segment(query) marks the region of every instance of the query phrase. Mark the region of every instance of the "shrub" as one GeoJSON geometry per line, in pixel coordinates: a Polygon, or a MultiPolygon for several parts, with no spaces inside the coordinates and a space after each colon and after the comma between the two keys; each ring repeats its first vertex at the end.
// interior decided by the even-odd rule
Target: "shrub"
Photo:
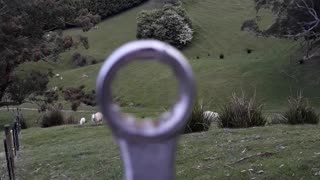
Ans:
{"type": "Polygon", "coordinates": [[[85,49],[89,49],[90,46],[89,43],[88,37],[82,35],[78,35],[79,40],[81,44],[82,44],[85,49]]]}
{"type": "Polygon", "coordinates": [[[97,60],[95,59],[94,58],[91,62],[92,65],[97,64],[97,60]]]}
{"type": "Polygon", "coordinates": [[[263,106],[256,101],[255,94],[252,98],[247,98],[243,92],[242,96],[238,96],[235,94],[232,95],[229,102],[222,106],[221,111],[219,115],[219,127],[224,128],[246,128],[256,126],[263,126],[266,124],[266,120],[262,115],[262,110],[263,106]]]}
{"type": "Polygon", "coordinates": [[[27,129],[28,127],[26,120],[22,117],[21,119],[20,117],[20,123],[21,129],[27,129]]]}
{"type": "Polygon", "coordinates": [[[81,67],[86,65],[87,64],[87,60],[86,57],[82,56],[80,53],[76,52],[74,53],[73,53],[72,57],[72,61],[74,65],[79,66],[81,67]]]}
{"type": "Polygon", "coordinates": [[[204,113],[204,107],[202,103],[201,102],[197,102],[193,107],[192,112],[187,122],[186,129],[185,127],[184,133],[190,133],[197,132],[208,131],[211,123],[211,119],[209,116],[205,116],[204,113]]]}
{"type": "Polygon", "coordinates": [[[315,111],[313,107],[310,106],[308,99],[302,96],[302,93],[300,93],[295,97],[289,97],[288,100],[288,110],[284,113],[284,117],[287,119],[289,124],[318,124],[319,120],[319,116],[318,115],[315,111]]]}
{"type": "Polygon", "coordinates": [[[64,117],[62,111],[58,109],[54,109],[54,110],[47,111],[43,116],[42,118],[41,127],[45,128],[48,127],[56,126],[61,125],[64,123],[64,117]]]}
{"type": "Polygon", "coordinates": [[[180,6],[176,6],[168,4],[159,9],[143,11],[138,15],[137,22],[137,38],[142,39],[157,39],[168,43],[179,48],[183,47],[192,40],[193,36],[193,32],[191,22],[184,9],[180,6]]]}
{"type": "Polygon", "coordinates": [[[91,13],[95,14],[99,14],[101,17],[103,19],[109,16],[114,15],[120,12],[128,9],[138,5],[148,0],[85,0],[81,3],[83,4],[83,8],[88,8],[91,13]]]}
{"type": "Polygon", "coordinates": [[[74,116],[72,115],[70,115],[65,119],[64,124],[77,124],[78,123],[74,116]]]}

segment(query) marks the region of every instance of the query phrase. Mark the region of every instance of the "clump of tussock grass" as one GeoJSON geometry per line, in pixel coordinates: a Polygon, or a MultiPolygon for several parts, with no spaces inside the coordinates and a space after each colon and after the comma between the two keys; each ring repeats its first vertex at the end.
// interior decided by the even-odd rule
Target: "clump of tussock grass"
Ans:
{"type": "Polygon", "coordinates": [[[243,92],[241,96],[238,96],[234,93],[231,97],[229,101],[221,107],[219,115],[218,126],[222,128],[245,128],[257,126],[263,126],[266,124],[266,120],[263,116],[262,113],[263,105],[257,102],[255,94],[251,97],[250,98],[246,97],[244,93],[243,92]]]}
{"type": "Polygon", "coordinates": [[[192,112],[188,119],[186,127],[184,131],[184,133],[192,133],[197,132],[208,131],[210,127],[211,121],[211,117],[209,116],[204,115],[204,106],[202,101],[200,102],[196,102],[193,107],[192,112]]]}
{"type": "Polygon", "coordinates": [[[319,122],[319,116],[314,109],[310,104],[308,99],[304,97],[303,96],[301,92],[299,92],[296,97],[289,97],[288,100],[288,108],[286,112],[285,111],[284,116],[289,124],[318,124],[319,122]]]}
{"type": "Polygon", "coordinates": [[[64,123],[64,115],[61,109],[55,108],[52,109],[48,111],[43,115],[41,123],[41,127],[45,128],[54,126],[63,125],[64,123]]]}

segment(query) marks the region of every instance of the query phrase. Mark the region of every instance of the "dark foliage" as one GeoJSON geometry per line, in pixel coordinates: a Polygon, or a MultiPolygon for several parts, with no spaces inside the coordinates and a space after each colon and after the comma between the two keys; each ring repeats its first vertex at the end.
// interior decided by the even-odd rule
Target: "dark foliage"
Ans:
{"type": "Polygon", "coordinates": [[[47,112],[43,115],[41,123],[41,127],[45,128],[48,127],[56,126],[61,125],[64,123],[64,117],[62,112],[60,111],[62,110],[52,110],[47,112]]]}
{"type": "Polygon", "coordinates": [[[61,6],[55,3],[69,2],[66,0],[57,1],[53,0],[33,0],[29,1],[7,0],[2,0],[0,3],[0,58],[0,106],[11,105],[18,105],[32,99],[28,97],[35,97],[43,95],[47,91],[48,76],[53,75],[52,70],[47,73],[42,70],[34,70],[30,72],[24,72],[22,76],[16,71],[17,67],[26,62],[43,60],[48,61],[57,59],[59,54],[73,45],[73,41],[71,37],[63,37],[62,31],[49,31],[52,29],[57,29],[63,26],[61,21],[67,21],[69,17],[69,5],[61,6]]]}
{"type": "Polygon", "coordinates": [[[306,58],[309,58],[309,53],[313,48],[318,47],[320,40],[320,0],[254,0],[257,13],[261,10],[266,9],[271,10],[275,17],[275,19],[271,25],[267,29],[263,30],[259,27],[259,23],[261,19],[261,16],[256,16],[255,18],[247,20],[242,24],[241,30],[251,31],[258,35],[263,36],[271,36],[281,38],[289,38],[295,40],[300,40],[305,41],[301,44],[304,45],[306,58]]]}
{"type": "Polygon", "coordinates": [[[74,54],[73,52],[72,59],[72,63],[77,66],[85,66],[87,64],[87,60],[86,57],[81,55],[80,53],[76,52],[74,54]]]}
{"type": "Polygon", "coordinates": [[[73,87],[64,89],[62,92],[65,100],[70,102],[72,110],[76,111],[81,104],[82,103],[90,106],[94,106],[96,105],[95,92],[93,91],[89,92],[85,92],[84,87],[85,89],[85,86],[81,86],[77,88],[75,88],[73,87]]]}
{"type": "Polygon", "coordinates": [[[114,15],[120,12],[128,9],[138,5],[148,0],[84,0],[83,3],[82,7],[84,7],[88,8],[89,12],[93,14],[97,14],[101,16],[102,19],[106,18],[106,17],[114,15]]]}
{"type": "Polygon", "coordinates": [[[97,60],[96,59],[92,59],[91,64],[97,64],[97,60]]]}
{"type": "Polygon", "coordinates": [[[27,129],[28,127],[26,120],[23,118],[22,119],[21,117],[20,122],[21,129],[27,129]]]}
{"type": "Polygon", "coordinates": [[[89,42],[87,37],[85,36],[80,35],[78,36],[81,43],[85,49],[89,49],[90,45],[89,47],[89,42]]]}

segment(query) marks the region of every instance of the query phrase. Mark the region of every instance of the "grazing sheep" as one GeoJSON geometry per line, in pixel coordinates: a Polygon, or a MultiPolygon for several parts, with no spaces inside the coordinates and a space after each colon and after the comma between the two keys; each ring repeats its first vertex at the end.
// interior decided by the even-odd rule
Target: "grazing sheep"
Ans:
{"type": "Polygon", "coordinates": [[[80,125],[84,125],[86,121],[86,120],[83,116],[80,120],[80,125]]]}
{"type": "Polygon", "coordinates": [[[59,77],[61,75],[59,74],[55,74],[56,77],[59,77]]]}
{"type": "Polygon", "coordinates": [[[95,124],[99,124],[97,123],[102,122],[103,118],[103,117],[102,113],[98,112],[94,114],[92,114],[91,119],[91,121],[95,123],[95,124]]]}
{"type": "Polygon", "coordinates": [[[63,77],[61,75],[60,80],[63,80],[63,77]]]}
{"type": "Polygon", "coordinates": [[[88,78],[88,75],[87,74],[83,74],[82,77],[84,78],[88,78]]]}
{"type": "Polygon", "coordinates": [[[204,116],[209,118],[211,122],[213,122],[219,118],[219,114],[216,112],[208,111],[206,111],[202,114],[204,114],[204,116]]]}

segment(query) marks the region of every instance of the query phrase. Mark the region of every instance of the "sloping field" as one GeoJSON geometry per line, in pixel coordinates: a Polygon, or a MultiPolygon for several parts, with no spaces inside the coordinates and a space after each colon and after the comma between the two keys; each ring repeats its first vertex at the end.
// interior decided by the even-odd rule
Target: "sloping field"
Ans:
{"type": "MultiPolygon", "coordinates": [[[[259,99],[266,103],[266,109],[270,111],[279,111],[283,109],[288,96],[296,94],[297,90],[302,90],[314,103],[319,104],[318,94],[319,90],[317,64],[297,65],[298,57],[294,55],[298,46],[291,41],[257,37],[249,33],[240,31],[241,24],[244,20],[256,15],[250,0],[232,0],[228,1],[220,0],[204,0],[200,1],[190,0],[184,0],[184,5],[194,24],[195,38],[191,45],[182,51],[190,61],[196,77],[199,99],[205,99],[211,108],[215,108],[222,103],[234,92],[244,91],[248,93],[256,92],[259,99]],[[253,49],[252,53],[248,54],[245,49],[253,49]],[[224,59],[219,58],[220,54],[224,54],[224,59]]],[[[165,67],[158,67],[154,64],[141,64],[137,63],[123,71],[115,88],[117,92],[116,96],[121,97],[125,104],[131,102],[146,107],[162,108],[167,107],[175,91],[175,84],[165,67]]],[[[84,33],[76,29],[64,32],[71,35],[84,34],[90,39],[90,50],[77,49],[83,54],[92,56],[102,60],[108,56],[113,50],[124,43],[135,39],[136,15],[141,9],[149,9],[149,3],[107,20],[99,24],[99,29],[84,33]]],[[[66,70],[60,73],[64,76],[63,80],[56,79],[52,81],[52,85],[58,85],[72,86],[85,84],[89,90],[95,88],[95,79],[101,64],[97,64],[81,68],[66,70]],[[89,74],[89,79],[81,78],[81,74],[89,74]]],[[[73,51],[63,54],[63,62],[67,64],[73,51]]],[[[268,21],[271,16],[265,16],[268,21]]]]}
{"type": "MultiPolygon", "coordinates": [[[[246,19],[256,15],[250,0],[184,0],[184,5],[194,24],[195,38],[191,45],[182,51],[190,61],[197,80],[198,99],[203,99],[210,109],[214,111],[234,92],[257,93],[257,97],[266,103],[265,113],[282,111],[285,107],[287,97],[301,90],[319,107],[319,65],[316,61],[297,66],[295,53],[298,46],[293,42],[271,38],[260,38],[248,33],[240,31],[241,23],[246,19]],[[254,50],[251,54],[246,53],[247,48],[254,50]],[[224,54],[224,59],[219,58],[220,54],[224,54]]],[[[176,165],[176,179],[319,179],[320,169],[320,154],[319,150],[320,144],[319,126],[286,126],[278,125],[267,127],[231,130],[227,129],[218,129],[214,126],[207,132],[184,135],[178,145],[176,165]]],[[[102,126],[95,126],[87,125],[82,127],[76,126],[63,126],[44,129],[38,128],[32,128],[22,131],[21,140],[22,147],[17,162],[17,174],[20,179],[121,179],[123,174],[119,153],[109,130],[102,126]]],[[[90,43],[90,49],[86,50],[81,48],[62,54],[59,64],[50,64],[64,79],[52,78],[50,86],[76,86],[84,84],[88,90],[95,89],[95,80],[101,64],[90,65],[82,68],[75,68],[69,61],[73,52],[78,51],[85,55],[90,55],[101,61],[105,58],[116,48],[128,41],[135,40],[136,16],[139,11],[150,8],[150,4],[145,4],[104,21],[98,25],[99,29],[84,33],[78,29],[68,30],[64,32],[74,36],[81,34],[88,36],[90,43]],[[82,78],[83,74],[87,74],[89,78],[82,78]]],[[[114,85],[114,92],[125,110],[140,116],[153,116],[167,108],[174,99],[176,91],[176,83],[168,69],[155,63],[136,63],[122,70],[114,85]]],[[[31,68],[39,68],[47,65],[33,64],[31,68]]],[[[90,118],[90,113],[82,113],[81,117],[90,118]]],[[[35,113],[29,113],[31,118],[35,119],[35,113]]],[[[267,16],[266,26],[271,16],[267,16]]],[[[1,112],[1,117],[8,116],[1,112]]],[[[4,158],[1,153],[1,163],[4,158]]],[[[80,109],[89,109],[87,106],[80,109]]]]}

